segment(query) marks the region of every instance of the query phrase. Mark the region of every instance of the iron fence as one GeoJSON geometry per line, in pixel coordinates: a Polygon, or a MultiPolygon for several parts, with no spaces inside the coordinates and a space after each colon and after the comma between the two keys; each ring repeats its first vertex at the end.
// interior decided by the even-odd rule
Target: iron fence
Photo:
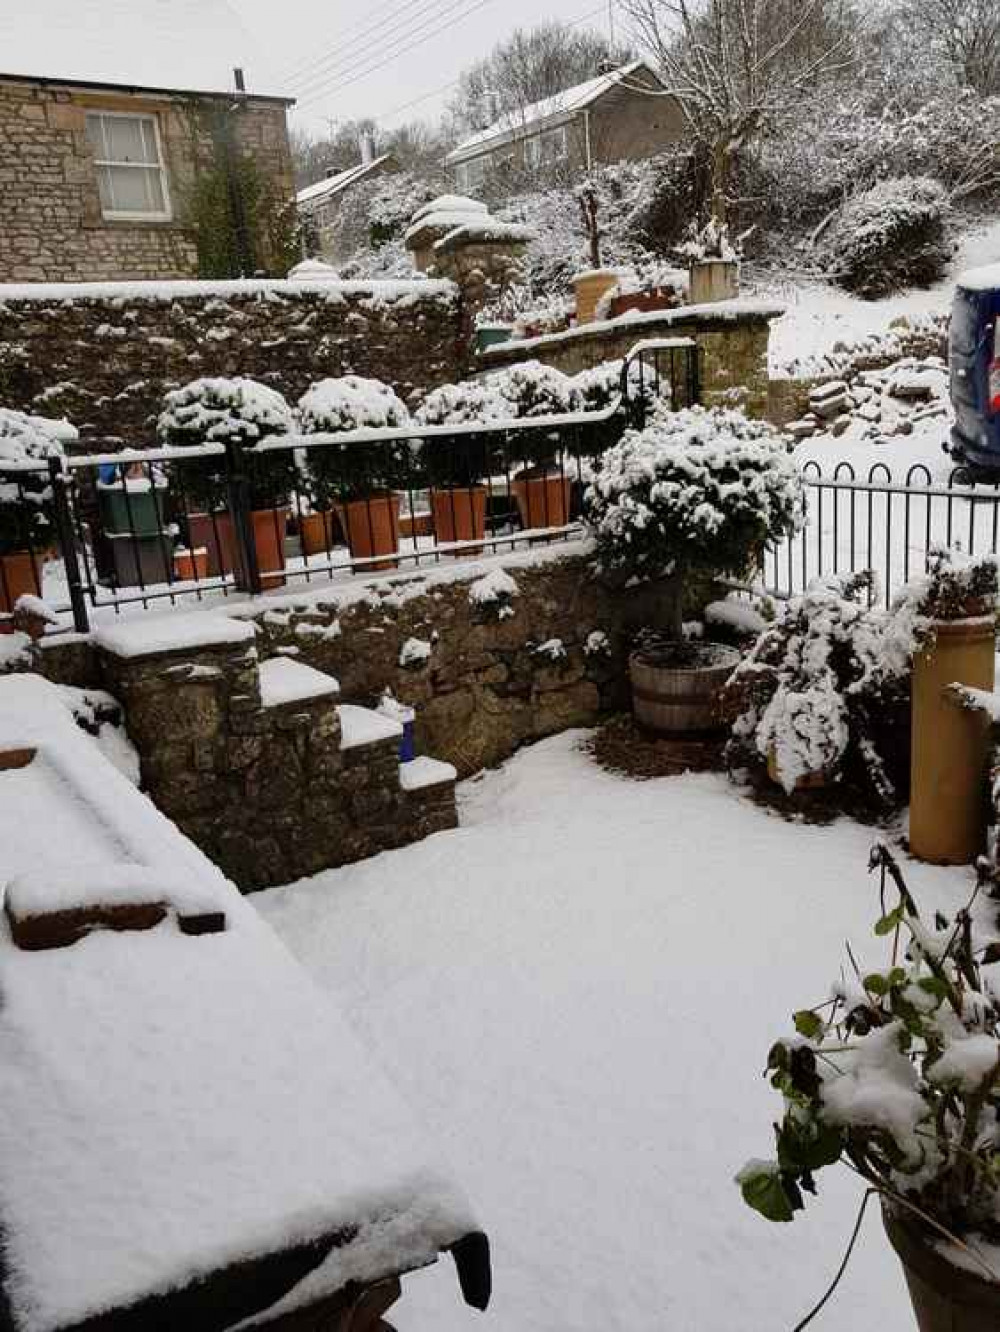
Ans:
{"type": "Polygon", "coordinates": [[[1000,483],[976,482],[965,467],[956,467],[945,477],[935,476],[925,464],[914,464],[898,479],[885,463],[873,464],[861,477],[850,463],[842,460],[827,474],[812,460],[801,469],[807,492],[807,517],[803,531],[765,553],[763,583],[769,592],[784,597],[800,593],[818,576],[872,569],[878,577],[878,596],[886,605],[911,577],[925,571],[928,550],[940,544],[967,554],[1000,553],[1000,483]]]}
{"type": "MultiPolygon", "coordinates": [[[[235,441],[71,456],[0,471],[0,516],[20,512],[19,561],[0,557],[0,629],[22,593],[34,593],[81,632],[87,632],[93,611],[261,592],[357,572],[399,568],[503,550],[516,544],[565,540],[578,532],[585,466],[616,442],[627,425],[641,425],[653,396],[668,398],[677,407],[699,401],[698,349],[690,339],[674,338],[638,343],[623,362],[619,393],[604,409],[495,422],[273,437],[252,448],[235,441]],[[42,507],[50,520],[44,532],[33,522],[42,507]],[[317,497],[316,475],[328,473],[317,497]],[[333,467],[317,466],[337,454],[333,467]]],[[[0,555],[12,547],[0,525],[0,555]]]]}

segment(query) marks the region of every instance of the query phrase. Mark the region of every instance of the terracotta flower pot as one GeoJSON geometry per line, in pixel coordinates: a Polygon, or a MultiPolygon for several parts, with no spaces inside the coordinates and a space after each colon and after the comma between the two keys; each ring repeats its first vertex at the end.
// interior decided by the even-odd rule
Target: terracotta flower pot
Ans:
{"type": "Polygon", "coordinates": [[[963,1255],[961,1267],[952,1263],[942,1251],[943,1241],[916,1220],[886,1204],[883,1208],[883,1220],[889,1240],[901,1261],[920,1332],[990,1332],[1000,1326],[1000,1281],[995,1282],[963,1255]]]}
{"type": "MultiPolygon", "coordinates": [[[[430,497],[434,530],[438,544],[478,541],[485,535],[486,523],[487,489],[481,485],[467,488],[437,489],[432,491],[430,497]]],[[[483,546],[462,546],[446,553],[456,556],[481,553],[483,546]]]]}
{"type": "MultiPolygon", "coordinates": [[[[42,558],[40,554],[22,551],[0,556],[0,612],[11,614],[18,599],[23,595],[41,596],[42,586],[41,576],[42,558]]],[[[13,625],[9,620],[0,621],[0,633],[13,633],[13,625]]]]}
{"type": "Polygon", "coordinates": [[[232,535],[231,517],[228,512],[219,512],[213,515],[205,512],[187,514],[188,537],[192,549],[204,548],[206,552],[206,574],[213,577],[233,570],[231,545],[232,535]]]}
{"type": "MultiPolygon", "coordinates": [[[[353,559],[367,559],[383,555],[396,555],[399,547],[399,500],[394,494],[378,494],[335,507],[353,559]]],[[[394,558],[364,565],[358,572],[397,568],[397,562],[394,558]]]]}
{"type": "Polygon", "coordinates": [[[511,484],[518,507],[522,527],[527,529],[565,526],[569,522],[571,486],[570,478],[556,472],[547,475],[535,477],[516,477],[511,484]]]}
{"type": "Polygon", "coordinates": [[[722,697],[723,689],[740,659],[740,654],[734,649],[713,644],[712,657],[701,664],[675,667],[657,664],[637,651],[629,657],[629,668],[634,716],[640,725],[656,733],[672,735],[694,733],[709,733],[723,729],[727,723],[722,697]]]}
{"type": "Polygon", "coordinates": [[[331,510],[306,514],[299,518],[299,528],[303,556],[310,556],[330,553],[339,535],[339,527],[335,513],[331,510]]]}
{"type": "Polygon", "coordinates": [[[179,581],[202,581],[208,576],[208,553],[205,547],[190,549],[179,549],[174,552],[174,577],[179,581]]]}
{"type": "Polygon", "coordinates": [[[285,585],[285,536],[289,511],[286,507],[251,511],[251,525],[262,589],[267,590],[285,585]]]}

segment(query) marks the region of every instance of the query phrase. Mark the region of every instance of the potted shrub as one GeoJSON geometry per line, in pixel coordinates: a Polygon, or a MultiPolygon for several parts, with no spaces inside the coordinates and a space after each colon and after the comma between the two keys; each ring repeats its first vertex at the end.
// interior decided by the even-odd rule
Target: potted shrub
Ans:
{"type": "MultiPolygon", "coordinates": [[[[25,595],[41,596],[42,565],[53,538],[51,511],[52,494],[47,466],[49,458],[63,456],[65,444],[76,441],[77,431],[67,423],[0,408],[0,613],[11,615],[19,598],[25,595]]],[[[11,632],[10,620],[0,620],[0,632],[11,632]]]]}
{"type": "MultiPolygon", "coordinates": [[[[249,484],[250,526],[263,588],[283,586],[285,561],[284,542],[290,492],[295,482],[294,458],[289,450],[254,458],[252,449],[266,439],[294,431],[294,414],[279,392],[250,378],[200,378],[166,394],[157,425],[158,437],[164,445],[185,447],[206,443],[235,443],[243,446],[249,484]]],[[[245,585],[246,575],[239,567],[231,514],[224,509],[228,502],[226,461],[222,456],[193,459],[178,470],[183,491],[200,508],[187,516],[189,549],[206,548],[210,573],[235,570],[239,584],[245,585]]]]}
{"type": "MultiPolygon", "coordinates": [[[[528,529],[566,526],[570,518],[571,479],[560,462],[560,432],[539,430],[530,433],[529,453],[513,479],[511,488],[517,503],[522,527],[528,529]]],[[[488,378],[487,385],[509,404],[509,416],[520,419],[570,413],[576,408],[572,380],[556,368],[544,365],[537,361],[527,361],[496,372],[488,378]]]]}
{"type": "MultiPolygon", "coordinates": [[[[335,508],[352,558],[369,560],[380,555],[396,555],[399,547],[399,500],[394,488],[410,481],[411,445],[407,439],[338,442],[335,438],[305,450],[303,464],[312,508],[320,514],[335,508]]],[[[406,404],[386,385],[378,380],[352,375],[325,379],[311,386],[297,403],[302,434],[334,436],[353,431],[404,428],[411,422],[406,404]]],[[[395,559],[367,564],[371,570],[396,567],[395,559]]]]}
{"type": "Polygon", "coordinates": [[[887,812],[897,806],[906,789],[908,761],[910,645],[897,614],[868,604],[875,594],[874,575],[869,571],[847,576],[830,575],[814,581],[807,591],[780,606],[774,622],[761,633],[727,686],[739,710],[726,756],[731,770],[762,770],[789,795],[840,781],[860,790],[865,803],[887,812]]]}
{"type": "Polygon", "coordinates": [[[739,657],[735,650],[720,645],[685,641],[683,630],[684,596],[699,580],[743,575],[755,551],[764,543],[776,541],[798,529],[803,517],[802,485],[796,467],[781,436],[772,427],[731,410],[694,407],[678,413],[663,413],[642,431],[630,431],[598,461],[585,494],[584,517],[595,538],[600,569],[625,583],[654,580],[663,588],[663,619],[656,638],[639,644],[630,661],[634,712],[640,723],[662,731],[697,731],[718,723],[720,694],[739,657]]]}
{"type": "MultiPolygon", "coordinates": [[[[995,909],[981,917],[971,902],[954,916],[922,915],[891,853],[882,845],[874,847],[870,866],[880,874],[880,916],[874,930],[887,952],[882,966],[869,971],[852,952],[827,1001],[794,1013],[795,1032],[772,1045],[766,1062],[771,1084],[783,1097],[783,1113],[775,1126],[775,1159],[748,1161],[736,1178],[746,1202],[770,1221],[789,1222],[804,1206],[805,1194],[816,1194],[816,1177],[823,1168],[841,1163],[868,1184],[861,1213],[871,1196],[879,1196],[887,1235],[900,1258],[921,1332],[977,1332],[1000,1325],[1000,1275],[995,1246],[1000,1237],[1000,1176],[997,1153],[997,1123],[1000,1116],[1000,1006],[987,969],[1000,955],[992,927],[995,909]]],[[[813,1313],[828,1299],[846,1265],[846,1256],[837,1278],[813,1313]]],[[[861,1226],[860,1213],[847,1257],[861,1226]]]]}
{"type": "MultiPolygon", "coordinates": [[[[438,543],[468,543],[480,540],[485,536],[488,492],[483,480],[491,471],[491,450],[488,437],[481,435],[458,435],[453,437],[437,436],[423,439],[420,456],[421,469],[429,490],[434,532],[438,543]]],[[[445,385],[431,392],[416,411],[415,418],[421,425],[485,424],[511,418],[510,405],[497,390],[481,382],[470,381],[456,385],[445,385]]],[[[483,547],[466,545],[450,553],[457,555],[478,553],[483,547]]]]}
{"type": "Polygon", "coordinates": [[[731,242],[726,224],[712,216],[701,229],[693,222],[688,230],[688,239],[678,248],[678,252],[689,260],[689,302],[695,305],[730,299],[739,294],[739,259],[737,250],[731,242]]]}

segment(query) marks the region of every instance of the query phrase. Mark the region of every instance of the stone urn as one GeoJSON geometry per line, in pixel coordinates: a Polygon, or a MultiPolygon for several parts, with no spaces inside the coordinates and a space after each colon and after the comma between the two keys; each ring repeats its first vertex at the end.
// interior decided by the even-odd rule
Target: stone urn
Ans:
{"type": "Polygon", "coordinates": [[[739,292],[739,265],[736,259],[707,258],[693,261],[690,266],[689,275],[689,302],[693,305],[712,303],[735,298],[739,292]]]}
{"type": "Polygon", "coordinates": [[[604,296],[618,285],[619,275],[617,271],[608,269],[594,269],[579,273],[573,277],[576,305],[577,324],[584,324],[595,322],[597,305],[604,296]]]}
{"type": "Polygon", "coordinates": [[[883,1220],[887,1236],[902,1264],[919,1332],[990,1332],[1000,1326],[1000,1282],[990,1281],[986,1274],[963,1257],[962,1266],[952,1263],[944,1251],[946,1243],[915,1218],[888,1203],[883,1205],[883,1220]]]}

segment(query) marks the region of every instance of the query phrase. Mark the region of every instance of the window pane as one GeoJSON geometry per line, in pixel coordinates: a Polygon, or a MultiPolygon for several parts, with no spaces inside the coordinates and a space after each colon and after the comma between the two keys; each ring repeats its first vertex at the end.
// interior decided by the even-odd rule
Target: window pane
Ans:
{"type": "Polygon", "coordinates": [[[106,159],[108,154],[104,133],[104,117],[96,113],[86,114],[86,133],[96,158],[100,160],[106,159]]]}
{"type": "Polygon", "coordinates": [[[141,123],[136,117],[106,117],[105,124],[105,135],[109,145],[109,158],[116,163],[145,161],[141,123]]]}
{"type": "Polygon", "coordinates": [[[140,123],[144,153],[143,160],[147,163],[155,165],[159,163],[159,158],[154,121],[144,118],[140,123]]]}
{"type": "Polygon", "coordinates": [[[165,201],[161,173],[158,168],[143,169],[142,173],[145,178],[148,204],[148,211],[159,213],[165,212],[165,201]]]}
{"type": "Polygon", "coordinates": [[[97,167],[98,184],[102,211],[106,212],[113,211],[113,192],[111,180],[111,167],[97,167]]]}
{"type": "Polygon", "coordinates": [[[110,178],[113,196],[113,212],[151,212],[145,178],[147,173],[144,169],[137,169],[126,167],[107,167],[110,178]]]}

